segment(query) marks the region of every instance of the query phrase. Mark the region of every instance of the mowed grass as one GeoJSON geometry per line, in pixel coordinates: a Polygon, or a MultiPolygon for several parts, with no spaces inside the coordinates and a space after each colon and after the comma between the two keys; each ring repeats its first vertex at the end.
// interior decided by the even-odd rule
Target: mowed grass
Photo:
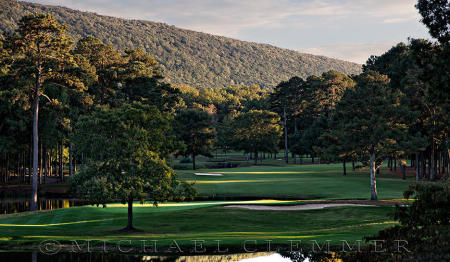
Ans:
{"type": "Polygon", "coordinates": [[[390,207],[335,207],[318,210],[284,211],[261,211],[224,207],[222,203],[210,203],[173,204],[157,207],[136,205],[134,209],[134,225],[143,232],[129,234],[117,232],[126,225],[127,217],[127,207],[113,206],[106,208],[87,206],[31,213],[13,214],[0,217],[0,244],[17,246],[18,245],[35,244],[48,239],[56,240],[61,242],[95,240],[106,241],[110,243],[117,243],[121,240],[132,240],[132,245],[141,246],[141,240],[158,240],[158,246],[169,246],[172,240],[176,240],[182,247],[192,245],[191,240],[205,240],[205,245],[213,246],[218,244],[213,240],[221,240],[225,246],[240,246],[244,240],[256,240],[262,244],[264,240],[271,240],[275,243],[288,244],[288,240],[300,240],[305,241],[316,240],[320,243],[330,239],[338,246],[340,240],[354,241],[361,240],[364,236],[373,235],[381,229],[396,224],[386,215],[394,209],[390,207]]]}
{"type": "MultiPolygon", "coordinates": [[[[238,247],[246,240],[257,240],[260,245],[266,240],[272,240],[274,244],[288,244],[290,240],[302,240],[302,243],[315,240],[322,244],[329,239],[333,245],[340,245],[340,240],[354,241],[360,240],[396,223],[387,215],[394,210],[391,206],[349,207],[335,207],[316,210],[277,211],[263,210],[252,210],[224,207],[228,204],[264,204],[277,205],[300,204],[319,199],[368,199],[370,195],[370,181],[366,170],[352,172],[350,168],[346,177],[342,176],[342,166],[338,163],[317,165],[253,166],[240,168],[196,170],[195,172],[220,173],[225,176],[195,176],[193,171],[177,171],[181,179],[194,183],[202,197],[212,197],[214,192],[214,197],[233,198],[233,201],[219,201],[176,203],[169,203],[154,207],[150,204],[142,205],[136,204],[134,210],[134,225],[143,232],[131,233],[118,232],[127,224],[127,206],[119,204],[109,204],[107,208],[87,206],[48,211],[30,212],[0,216],[0,245],[15,246],[37,244],[44,240],[56,240],[62,242],[96,240],[114,244],[126,240],[125,245],[129,244],[128,240],[132,240],[131,245],[138,246],[142,244],[141,240],[158,240],[158,246],[169,246],[174,239],[182,246],[192,246],[192,240],[205,240],[205,246],[217,246],[216,240],[221,240],[223,245],[229,247],[238,247]],[[295,199],[292,201],[271,200],[237,201],[248,197],[259,199],[295,199]]],[[[402,198],[402,193],[412,181],[411,177],[404,181],[398,177],[381,173],[377,179],[379,199],[395,199],[402,198]]]]}
{"type": "MultiPolygon", "coordinates": [[[[308,199],[370,199],[370,181],[367,169],[351,172],[351,165],[347,165],[347,176],[343,176],[342,164],[317,164],[315,165],[260,166],[221,169],[185,170],[177,170],[180,178],[190,182],[194,182],[200,196],[207,197],[229,197],[237,199],[241,198],[308,199]],[[224,176],[197,176],[193,173],[203,173],[221,173],[224,176]]],[[[402,198],[402,194],[414,180],[408,176],[408,180],[403,180],[398,176],[394,176],[385,171],[377,176],[377,186],[379,199],[395,199],[402,198]]]]}

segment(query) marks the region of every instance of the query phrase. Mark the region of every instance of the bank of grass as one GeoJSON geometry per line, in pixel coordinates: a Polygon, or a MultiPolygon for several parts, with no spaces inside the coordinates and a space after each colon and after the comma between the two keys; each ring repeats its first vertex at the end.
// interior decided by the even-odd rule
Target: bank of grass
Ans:
{"type": "MultiPolygon", "coordinates": [[[[336,207],[317,210],[287,211],[263,211],[224,207],[222,203],[208,203],[191,203],[191,205],[170,205],[157,207],[136,205],[134,209],[134,225],[143,232],[128,234],[117,232],[126,225],[127,217],[127,208],[119,205],[112,205],[107,208],[87,206],[32,213],[11,214],[0,217],[0,245],[13,247],[35,245],[44,240],[56,240],[62,243],[68,243],[72,240],[84,241],[89,240],[106,241],[110,244],[117,244],[120,240],[132,240],[131,245],[138,247],[143,244],[141,240],[157,240],[160,247],[169,246],[174,239],[183,247],[192,246],[192,240],[205,240],[205,246],[214,246],[218,244],[213,240],[221,240],[224,247],[239,248],[245,240],[256,240],[260,244],[264,244],[266,240],[272,240],[274,244],[288,245],[290,240],[302,240],[302,243],[308,243],[313,240],[323,243],[327,240],[331,240],[332,244],[339,245],[340,240],[354,241],[361,240],[365,236],[376,234],[380,230],[396,223],[386,215],[394,209],[388,206],[378,207],[336,207]]],[[[122,245],[129,245],[129,241],[124,241],[122,245]]]]}
{"type": "MultiPolygon", "coordinates": [[[[200,197],[221,199],[225,198],[234,199],[256,198],[293,199],[370,199],[370,180],[367,170],[351,171],[351,164],[347,168],[347,176],[343,176],[342,164],[317,164],[314,165],[257,166],[221,169],[177,170],[180,178],[186,181],[194,182],[200,197]],[[193,174],[199,172],[224,174],[222,176],[197,176],[193,174]]],[[[414,180],[410,176],[405,180],[391,174],[384,169],[381,174],[377,175],[377,186],[379,199],[395,199],[402,198],[402,194],[414,180]]]]}

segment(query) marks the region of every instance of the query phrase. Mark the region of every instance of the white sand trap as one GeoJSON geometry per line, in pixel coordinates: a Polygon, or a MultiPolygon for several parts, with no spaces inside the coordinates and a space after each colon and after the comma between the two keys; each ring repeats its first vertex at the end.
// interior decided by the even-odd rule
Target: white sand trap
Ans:
{"type": "Polygon", "coordinates": [[[328,207],[350,206],[373,206],[373,205],[351,204],[341,204],[337,203],[335,204],[329,203],[331,204],[309,204],[290,206],[279,206],[257,205],[228,205],[224,207],[237,208],[241,208],[253,210],[307,210],[320,209],[328,207]]]}
{"type": "Polygon", "coordinates": [[[213,173],[194,173],[195,175],[200,176],[223,176],[223,174],[213,173]]]}

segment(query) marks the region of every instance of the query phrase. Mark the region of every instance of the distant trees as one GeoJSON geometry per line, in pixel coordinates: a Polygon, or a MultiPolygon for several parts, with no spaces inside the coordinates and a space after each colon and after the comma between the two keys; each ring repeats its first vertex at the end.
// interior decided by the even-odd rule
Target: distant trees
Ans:
{"type": "Polygon", "coordinates": [[[286,152],[289,150],[295,154],[310,154],[314,163],[314,157],[316,153],[315,147],[320,146],[319,136],[326,130],[327,122],[333,114],[334,108],[339,101],[346,89],[351,88],[355,85],[354,81],[348,76],[342,73],[335,71],[324,72],[321,76],[311,76],[304,80],[297,77],[292,77],[289,81],[280,83],[270,95],[270,107],[282,117],[285,128],[284,145],[286,152]]]}
{"type": "Polygon", "coordinates": [[[192,156],[193,170],[196,170],[196,155],[212,156],[210,153],[214,144],[215,134],[213,119],[206,111],[195,109],[186,109],[188,110],[183,110],[177,113],[175,117],[173,128],[178,139],[184,143],[186,147],[181,153],[183,154],[192,156]]]}
{"type": "MultiPolygon", "coordinates": [[[[69,34],[76,40],[91,35],[99,39],[104,43],[112,43],[115,49],[123,50],[143,47],[149,53],[158,58],[165,72],[165,76],[172,85],[188,85],[198,88],[215,88],[233,85],[255,85],[270,88],[295,75],[305,78],[313,74],[317,75],[332,69],[349,74],[361,72],[360,66],[354,63],[323,57],[300,53],[292,50],[279,48],[269,45],[245,42],[219,36],[214,36],[203,33],[186,30],[165,24],[146,21],[139,21],[108,17],[52,6],[51,11],[60,23],[69,25],[69,34]]],[[[20,1],[3,1],[2,6],[5,15],[0,18],[0,31],[8,31],[16,27],[18,19],[27,13],[44,13],[49,11],[49,7],[20,1]]]]}
{"type": "Polygon", "coordinates": [[[232,140],[232,147],[236,150],[241,150],[247,153],[253,153],[254,155],[255,164],[257,164],[258,158],[258,153],[263,152],[273,153],[277,151],[277,145],[281,132],[281,128],[279,123],[280,119],[276,113],[268,111],[256,110],[252,110],[248,112],[239,114],[233,121],[231,126],[232,140]]]}
{"type": "Polygon", "coordinates": [[[291,133],[297,133],[297,117],[301,111],[302,105],[302,100],[305,93],[305,84],[304,80],[298,77],[293,77],[288,81],[280,83],[274,90],[270,95],[270,101],[271,109],[276,112],[281,116],[283,120],[284,142],[285,158],[285,162],[288,163],[289,150],[288,137],[291,133]],[[288,121],[290,126],[293,126],[293,130],[288,131],[288,121]]]}

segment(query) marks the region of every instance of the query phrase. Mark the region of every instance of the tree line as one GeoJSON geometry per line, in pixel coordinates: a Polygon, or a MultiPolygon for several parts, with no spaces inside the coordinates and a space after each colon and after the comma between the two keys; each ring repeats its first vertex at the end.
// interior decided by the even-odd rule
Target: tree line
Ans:
{"type": "Polygon", "coordinates": [[[382,163],[387,160],[391,167],[398,162],[405,178],[406,160],[411,159],[416,169],[416,179],[447,179],[449,171],[449,124],[448,69],[449,47],[445,32],[434,35],[439,41],[435,42],[419,39],[411,39],[408,44],[400,43],[381,56],[369,58],[360,75],[348,75],[335,71],[326,72],[319,76],[294,77],[277,85],[274,89],[239,85],[221,88],[193,88],[185,85],[173,86],[164,81],[163,72],[156,59],[142,49],[128,49],[120,51],[92,36],[85,37],[74,43],[66,34],[67,27],[60,25],[51,15],[27,15],[21,19],[16,30],[5,34],[0,42],[1,65],[0,76],[0,169],[2,183],[16,183],[31,182],[33,190],[32,208],[36,208],[38,184],[50,181],[64,180],[65,168],[78,194],[89,197],[96,205],[119,199],[131,207],[134,199],[159,201],[192,197],[195,193],[191,186],[177,180],[174,172],[167,164],[167,157],[177,155],[191,156],[195,170],[195,157],[199,155],[211,156],[212,149],[237,150],[253,156],[256,164],[261,153],[275,154],[284,148],[286,163],[289,154],[316,157],[329,161],[343,162],[344,176],[347,162],[360,162],[370,170],[372,199],[377,199],[376,176],[382,163]]]}

